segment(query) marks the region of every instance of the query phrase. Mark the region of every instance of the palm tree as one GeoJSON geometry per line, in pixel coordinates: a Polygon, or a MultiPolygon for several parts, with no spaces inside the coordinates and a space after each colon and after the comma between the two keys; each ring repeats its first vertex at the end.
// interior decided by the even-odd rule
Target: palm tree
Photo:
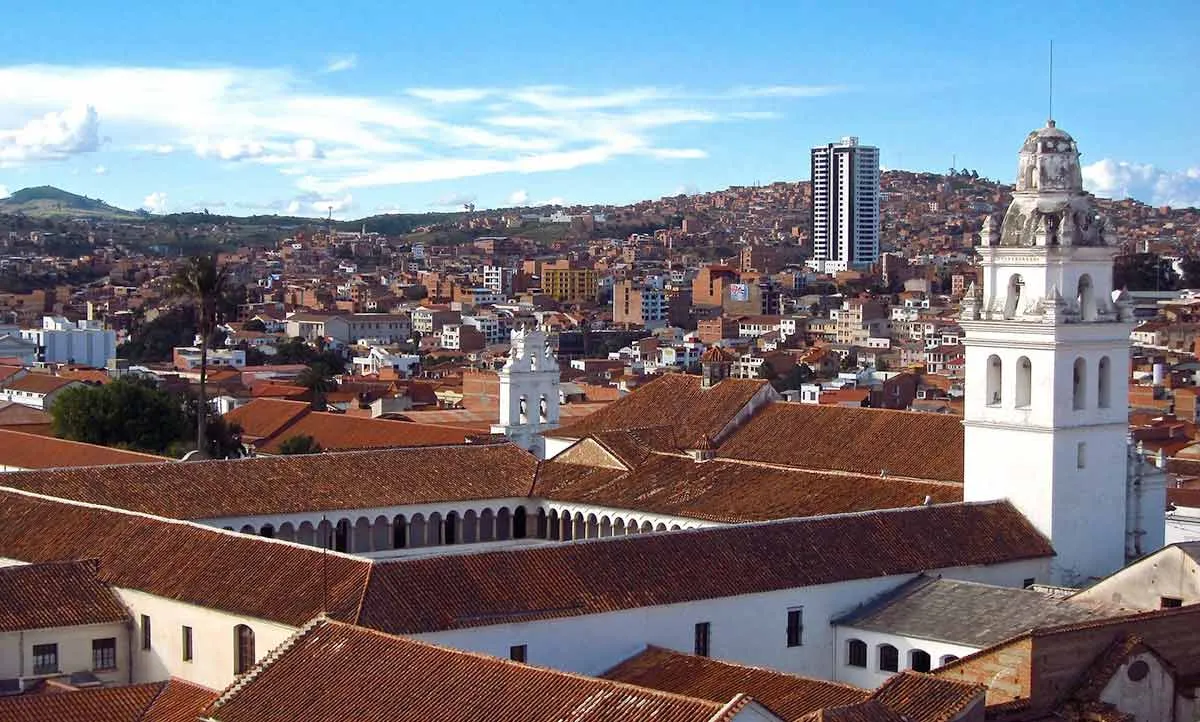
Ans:
{"type": "Polygon", "coordinates": [[[309,390],[311,394],[311,403],[313,408],[317,410],[326,410],[325,393],[336,390],[337,384],[329,368],[325,363],[319,361],[311,364],[296,377],[295,384],[309,390]]]}
{"type": "Polygon", "coordinates": [[[208,456],[208,449],[206,428],[208,411],[207,400],[207,353],[208,339],[216,322],[218,303],[230,284],[230,276],[227,268],[218,264],[215,256],[202,255],[189,258],[176,272],[171,281],[173,295],[190,299],[195,307],[197,316],[197,331],[200,338],[200,365],[199,406],[197,416],[197,454],[203,458],[208,456]]]}

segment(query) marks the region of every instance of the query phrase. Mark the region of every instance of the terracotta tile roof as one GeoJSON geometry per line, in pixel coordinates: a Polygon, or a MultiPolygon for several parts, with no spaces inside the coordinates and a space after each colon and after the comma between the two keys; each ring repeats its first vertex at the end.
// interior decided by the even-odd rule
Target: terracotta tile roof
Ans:
{"type": "Polygon", "coordinates": [[[251,441],[272,437],[312,409],[308,402],[289,401],[280,399],[257,398],[244,405],[232,410],[223,417],[227,422],[236,424],[242,428],[244,440],[251,441]]]}
{"type": "MultiPolygon", "coordinates": [[[[922,504],[928,495],[936,504],[963,501],[962,485],[887,478],[864,474],[830,473],[778,468],[756,463],[717,459],[698,464],[689,457],[650,452],[638,459],[628,447],[615,452],[632,470],[628,471],[569,463],[556,459],[542,463],[532,495],[540,498],[727,522],[756,521],[916,506],[922,504]]],[[[612,437],[607,437],[604,442],[608,448],[612,437]]]]}
{"type": "Polygon", "coordinates": [[[51,423],[51,416],[44,411],[27,405],[9,401],[0,402],[0,425],[7,426],[32,425],[46,425],[51,423]]]}
{"type": "Polygon", "coordinates": [[[487,656],[453,650],[343,624],[319,620],[293,638],[276,658],[261,664],[224,693],[204,714],[217,722],[279,722],[302,719],[311,721],[406,722],[614,722],[621,720],[653,720],[657,722],[711,722],[722,710],[723,704],[520,664],[487,656]]]}
{"type": "Polygon", "coordinates": [[[293,424],[278,432],[267,441],[256,444],[256,448],[263,453],[269,454],[278,453],[281,445],[288,437],[304,435],[311,436],[326,451],[393,448],[419,446],[462,444],[473,432],[468,429],[384,419],[375,419],[320,412],[312,412],[298,418],[293,424]]]}
{"type": "Polygon", "coordinates": [[[531,487],[537,463],[535,457],[509,443],[494,445],[464,445],[219,460],[152,465],[127,465],[8,473],[0,476],[0,486],[177,519],[204,519],[233,516],[367,508],[470,499],[525,497],[531,487]]]}
{"type": "Polygon", "coordinates": [[[58,562],[0,567],[0,632],[8,632],[56,627],[119,622],[129,619],[129,613],[108,585],[97,580],[98,564],[95,560],[58,562]]]}
{"type": "Polygon", "coordinates": [[[22,365],[0,365],[0,384],[16,376],[26,370],[22,365]]]}
{"type": "Polygon", "coordinates": [[[203,710],[217,698],[217,693],[205,687],[181,680],[172,678],[166,684],[138,722],[194,722],[203,710]]]}
{"type": "Polygon", "coordinates": [[[138,514],[0,490],[0,557],[33,563],[77,559],[96,559],[99,563],[97,578],[100,582],[228,612],[298,626],[320,613],[324,598],[331,618],[352,619],[359,605],[371,563],[332,552],[325,554],[318,549],[138,514]],[[319,569],[326,565],[328,585],[324,587],[319,569]]]}
{"type": "Polygon", "coordinates": [[[702,389],[700,377],[681,374],[666,374],[581,420],[545,434],[559,438],[579,438],[600,432],[666,426],[674,428],[676,438],[688,443],[703,434],[723,444],[721,433],[757,394],[764,393],[777,398],[767,381],[726,379],[709,389],[702,389]]]}
{"type": "Polygon", "coordinates": [[[728,700],[740,693],[749,695],[783,719],[792,720],[820,708],[844,705],[865,700],[869,694],[866,690],[848,685],[786,674],[762,668],[733,664],[651,646],[604,673],[604,678],[682,695],[715,701],[728,700]]]}
{"type": "Polygon", "coordinates": [[[961,718],[964,712],[976,703],[982,703],[987,689],[985,685],[940,678],[932,675],[914,672],[910,670],[891,676],[870,698],[913,722],[947,722],[961,718]]]}
{"type": "MultiPolygon", "coordinates": [[[[0,429],[0,465],[22,469],[39,469],[126,464],[166,464],[172,462],[170,458],[68,440],[20,431],[0,429]]],[[[1,485],[4,477],[0,477],[1,485]]]]}
{"type": "Polygon", "coordinates": [[[376,563],[357,623],[392,633],[405,634],[606,612],[643,606],[675,603],[977,564],[991,564],[1052,556],[1050,544],[1008,501],[946,505],[609,538],[594,541],[502,551],[376,563]]]}
{"type": "MultiPolygon", "coordinates": [[[[463,409],[445,409],[411,410],[401,413],[404,420],[420,423],[442,425],[483,430],[490,430],[491,425],[496,424],[498,417],[498,404],[489,410],[463,409]]],[[[598,403],[571,403],[560,406],[560,423],[565,424],[572,424],[608,406],[607,401],[598,403]]]]}
{"type": "Polygon", "coordinates": [[[961,482],[963,478],[963,430],[961,420],[953,416],[888,410],[787,403],[773,403],[757,413],[720,444],[720,456],[816,470],[835,470],[878,475],[885,470],[888,475],[943,481],[961,482]]]}
{"type": "Polygon", "coordinates": [[[29,373],[24,376],[5,384],[5,388],[39,394],[49,394],[72,384],[81,383],[71,379],[66,379],[43,373],[29,373]]]}
{"type": "Polygon", "coordinates": [[[166,683],[158,682],[126,686],[89,689],[51,694],[30,694],[8,697],[0,697],[0,722],[141,722],[144,714],[166,683]]]}
{"type": "Polygon", "coordinates": [[[839,707],[831,707],[812,712],[800,718],[795,722],[917,722],[904,717],[874,700],[868,700],[863,702],[839,707]]]}

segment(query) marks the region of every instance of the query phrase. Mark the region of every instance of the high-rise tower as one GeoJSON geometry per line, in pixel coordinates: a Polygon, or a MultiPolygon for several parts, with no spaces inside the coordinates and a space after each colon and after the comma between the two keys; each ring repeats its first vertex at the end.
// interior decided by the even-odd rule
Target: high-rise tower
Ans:
{"type": "Polygon", "coordinates": [[[963,303],[961,325],[966,333],[965,500],[1009,499],[1050,539],[1055,549],[1054,582],[1074,585],[1123,567],[1129,549],[1162,544],[1162,503],[1150,492],[1130,485],[1143,482],[1127,442],[1127,384],[1130,373],[1129,334],[1133,324],[1131,306],[1112,286],[1113,258],[1119,251],[1114,231],[1096,211],[1082,185],[1079,155],[1074,139],[1051,122],[1029,134],[1021,150],[1014,197],[999,230],[991,217],[985,221],[980,249],[982,289],[972,286],[963,303]]]}
{"type": "Polygon", "coordinates": [[[840,143],[814,147],[811,152],[812,220],[814,255],[808,265],[818,272],[830,273],[856,268],[864,268],[876,262],[879,255],[879,204],[880,184],[879,153],[877,147],[860,145],[857,137],[845,137],[840,143]]]}

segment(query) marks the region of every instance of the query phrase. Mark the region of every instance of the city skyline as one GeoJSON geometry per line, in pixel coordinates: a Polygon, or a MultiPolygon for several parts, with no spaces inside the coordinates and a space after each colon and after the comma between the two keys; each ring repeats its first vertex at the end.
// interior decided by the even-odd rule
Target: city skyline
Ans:
{"type": "Polygon", "coordinates": [[[1077,3],[969,9],[935,2],[913,10],[775,5],[741,9],[731,24],[728,9],[665,3],[649,9],[612,3],[571,18],[546,8],[466,6],[452,18],[430,9],[351,4],[333,15],[317,5],[291,8],[286,16],[265,2],[227,10],[176,8],[170,14],[136,2],[119,18],[78,2],[30,8],[0,30],[9,52],[0,68],[0,196],[26,186],[54,185],[131,208],[170,212],[203,208],[240,215],[270,212],[350,218],[381,213],[562,203],[603,204],[809,177],[808,149],[852,134],[879,148],[883,168],[941,171],[953,164],[1011,183],[1012,138],[1042,125],[1047,114],[1047,44],[1055,40],[1055,116],[1068,132],[1090,138],[1083,171],[1088,188],[1101,196],[1131,196],[1156,205],[1200,205],[1200,153],[1191,142],[1187,69],[1197,61],[1186,31],[1198,11],[1190,5],[1099,12],[1077,3]],[[52,30],[55,42],[26,42],[52,30]]]}

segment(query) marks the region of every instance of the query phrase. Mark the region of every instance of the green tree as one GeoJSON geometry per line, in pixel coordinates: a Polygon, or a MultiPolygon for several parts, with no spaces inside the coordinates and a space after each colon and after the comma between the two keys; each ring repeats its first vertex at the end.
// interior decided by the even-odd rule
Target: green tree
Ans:
{"type": "Polygon", "coordinates": [[[264,322],[256,318],[244,323],[242,330],[261,333],[266,332],[266,326],[264,322]]]}
{"type": "Polygon", "coordinates": [[[175,295],[189,299],[196,310],[197,322],[197,333],[202,340],[200,351],[199,406],[200,411],[197,415],[197,449],[202,456],[208,453],[206,427],[208,422],[207,391],[207,342],[217,322],[218,307],[230,286],[230,277],[226,268],[218,264],[215,256],[202,255],[189,258],[173,277],[171,285],[175,295]]]}
{"type": "Polygon", "coordinates": [[[320,410],[324,410],[326,406],[325,395],[329,392],[336,390],[337,384],[329,367],[321,361],[316,361],[303,370],[295,379],[295,384],[309,390],[314,408],[320,410]]]}
{"type": "Polygon", "coordinates": [[[279,451],[281,455],[295,455],[319,453],[323,450],[320,444],[310,435],[296,435],[287,438],[280,444],[279,451]]]}
{"type": "Polygon", "coordinates": [[[63,391],[50,410],[53,432],[61,438],[108,446],[122,447],[160,454],[184,434],[187,428],[185,412],[178,398],[158,388],[151,382],[125,377],[101,386],[74,387],[63,391]]]}

